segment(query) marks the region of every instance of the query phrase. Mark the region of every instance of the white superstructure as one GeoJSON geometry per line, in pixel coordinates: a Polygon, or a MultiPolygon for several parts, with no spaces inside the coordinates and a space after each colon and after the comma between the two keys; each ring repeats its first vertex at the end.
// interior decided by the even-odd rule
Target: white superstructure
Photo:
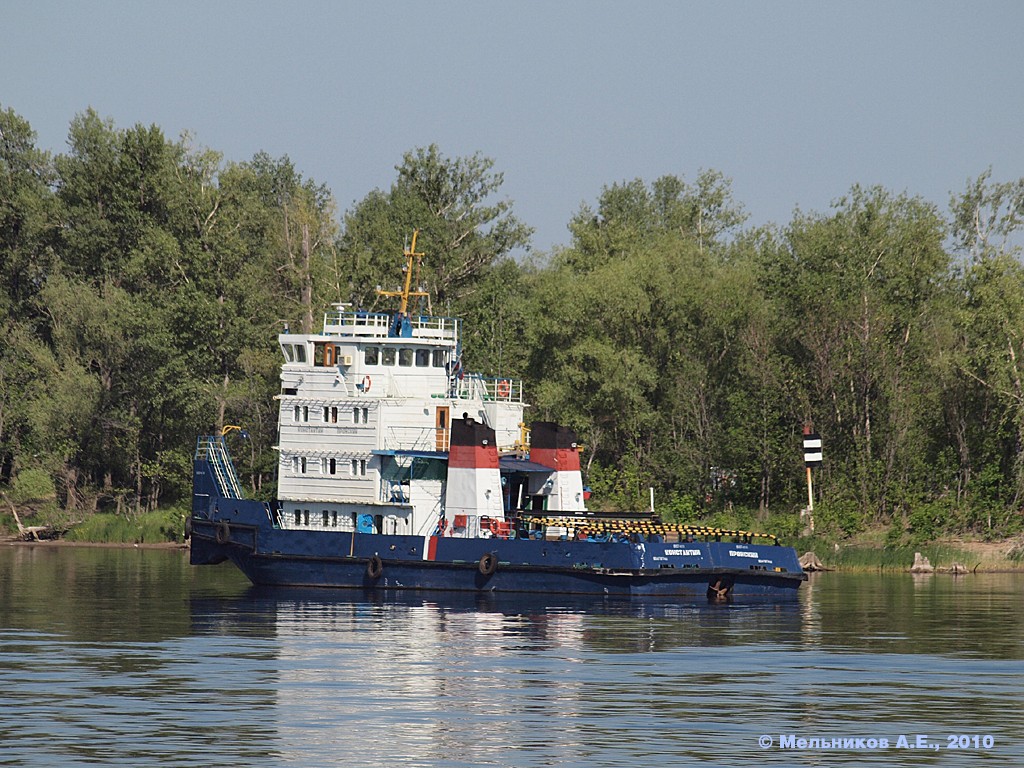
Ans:
{"type": "Polygon", "coordinates": [[[282,527],[428,535],[443,514],[450,421],[468,416],[495,429],[498,446],[510,448],[520,439],[524,407],[521,381],[461,373],[460,320],[444,317],[362,312],[339,305],[325,316],[322,334],[281,334],[278,338],[284,359],[281,373],[278,492],[282,527]]]}

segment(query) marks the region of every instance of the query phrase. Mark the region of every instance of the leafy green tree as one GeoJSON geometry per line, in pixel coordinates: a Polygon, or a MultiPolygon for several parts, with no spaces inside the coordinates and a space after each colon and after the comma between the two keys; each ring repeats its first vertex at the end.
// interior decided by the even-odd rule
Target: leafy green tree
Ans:
{"type": "Polygon", "coordinates": [[[830,216],[798,214],[786,232],[786,248],[767,252],[762,281],[765,293],[778,298],[788,321],[789,354],[808,382],[806,418],[812,419],[829,444],[832,458],[824,478],[854,495],[862,512],[882,521],[913,479],[907,473],[909,453],[919,450],[929,430],[928,421],[937,411],[928,386],[934,336],[930,333],[949,276],[950,260],[942,245],[945,225],[934,207],[915,197],[893,196],[881,189],[855,187],[830,216]]]}
{"type": "Polygon", "coordinates": [[[58,206],[52,190],[56,177],[50,156],[35,147],[36,135],[29,123],[10,109],[0,109],[0,337],[3,341],[0,345],[0,483],[11,480],[30,455],[23,451],[29,425],[28,403],[38,385],[37,374],[30,361],[41,349],[35,330],[39,316],[38,291],[54,261],[53,247],[59,227],[58,206]]]}
{"type": "Polygon", "coordinates": [[[588,465],[621,500],[624,487],[633,489],[635,503],[642,503],[647,485],[683,492],[690,498],[711,498],[712,467],[719,467],[729,453],[724,441],[729,387],[736,379],[736,350],[746,319],[753,274],[750,265],[729,265],[732,238],[745,217],[732,200],[727,181],[716,172],[704,172],[694,187],[671,175],[660,178],[649,187],[640,180],[604,188],[595,210],[585,205],[571,223],[573,246],[557,255],[551,271],[538,276],[537,307],[530,369],[538,371],[537,398],[542,407],[577,427],[588,447],[588,465]],[[623,487],[612,475],[611,467],[619,467],[623,487]]]}
{"type": "MultiPolygon", "coordinates": [[[[1024,492],[1024,335],[1024,270],[1021,266],[1019,236],[1024,219],[1024,178],[1013,182],[992,182],[990,169],[967,183],[964,193],[951,199],[951,240],[964,261],[961,311],[949,349],[960,381],[946,392],[946,406],[951,418],[959,459],[958,491],[977,510],[984,510],[984,529],[992,529],[994,508],[1001,524],[1019,508],[1024,492]]],[[[967,522],[975,527],[983,522],[972,515],[967,522]]]]}
{"type": "Polygon", "coordinates": [[[398,274],[396,260],[414,229],[420,230],[417,249],[426,254],[422,277],[423,287],[440,306],[448,308],[470,294],[491,267],[514,250],[527,248],[532,231],[512,213],[512,201],[502,199],[491,201],[503,184],[503,174],[493,171],[494,161],[477,154],[467,158],[446,158],[435,145],[407,152],[396,169],[398,177],[386,194],[376,189],[344,216],[344,232],[340,242],[341,258],[349,273],[349,289],[352,301],[360,306],[370,306],[376,301],[376,286],[393,287],[398,274]]]}
{"type": "Polygon", "coordinates": [[[653,182],[649,187],[640,179],[603,188],[596,210],[585,204],[568,225],[573,235],[573,248],[562,254],[562,259],[576,271],[586,271],[607,260],[626,256],[642,244],[662,234],[671,234],[696,245],[699,252],[723,246],[730,235],[737,233],[747,217],[742,208],[733,199],[730,180],[715,170],[701,171],[693,185],[674,175],[663,176],[653,182]]]}

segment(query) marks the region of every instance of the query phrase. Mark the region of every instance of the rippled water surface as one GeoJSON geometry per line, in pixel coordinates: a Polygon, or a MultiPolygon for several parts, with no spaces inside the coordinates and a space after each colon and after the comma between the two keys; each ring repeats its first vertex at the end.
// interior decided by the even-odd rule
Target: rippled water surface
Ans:
{"type": "Polygon", "coordinates": [[[803,588],[799,602],[721,605],[553,600],[300,590],[257,591],[229,566],[193,568],[179,551],[0,546],[0,766],[122,765],[127,766],[669,766],[1024,765],[1024,575],[935,576],[818,574],[803,588]],[[779,741],[824,739],[830,747],[780,748],[779,741]],[[895,748],[899,736],[928,738],[928,749],[895,748]],[[889,749],[869,749],[867,739],[889,739],[889,749]]]}

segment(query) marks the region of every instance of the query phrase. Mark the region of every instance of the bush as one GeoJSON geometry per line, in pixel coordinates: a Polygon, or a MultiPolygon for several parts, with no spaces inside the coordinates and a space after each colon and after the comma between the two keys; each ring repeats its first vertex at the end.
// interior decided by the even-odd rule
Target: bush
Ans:
{"type": "Polygon", "coordinates": [[[97,543],[159,543],[183,541],[184,521],[187,513],[178,507],[146,513],[134,519],[111,513],[96,513],[70,530],[65,537],[70,541],[97,543]]]}
{"type": "Polygon", "coordinates": [[[939,501],[916,505],[910,512],[908,518],[911,541],[916,544],[934,540],[942,530],[945,524],[950,518],[950,510],[939,501]]]}
{"type": "Polygon", "coordinates": [[[49,473],[41,469],[26,469],[19,472],[12,482],[9,496],[11,501],[16,505],[53,501],[57,499],[52,478],[49,473]]]}
{"type": "Polygon", "coordinates": [[[656,503],[656,510],[664,521],[670,523],[691,523],[697,518],[697,505],[695,499],[688,494],[682,494],[674,491],[669,494],[668,502],[662,503],[656,503]]]}
{"type": "Polygon", "coordinates": [[[849,499],[838,499],[821,503],[814,511],[815,526],[818,533],[829,533],[845,537],[850,537],[864,530],[865,524],[864,516],[856,502],[849,499]]]}

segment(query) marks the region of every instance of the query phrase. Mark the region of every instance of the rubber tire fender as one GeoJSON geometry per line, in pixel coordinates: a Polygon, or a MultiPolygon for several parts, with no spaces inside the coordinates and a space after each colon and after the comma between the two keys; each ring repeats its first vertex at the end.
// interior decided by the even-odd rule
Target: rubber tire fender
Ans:
{"type": "Polygon", "coordinates": [[[219,522],[216,527],[216,542],[223,545],[231,541],[231,533],[229,523],[225,521],[219,522]]]}
{"type": "Polygon", "coordinates": [[[478,569],[481,574],[485,576],[489,576],[495,573],[498,567],[498,557],[493,553],[488,552],[482,555],[478,564],[478,569]]]}
{"type": "Polygon", "coordinates": [[[380,577],[383,571],[383,563],[381,559],[378,555],[373,555],[367,562],[366,574],[371,580],[375,580],[380,577]]]}

